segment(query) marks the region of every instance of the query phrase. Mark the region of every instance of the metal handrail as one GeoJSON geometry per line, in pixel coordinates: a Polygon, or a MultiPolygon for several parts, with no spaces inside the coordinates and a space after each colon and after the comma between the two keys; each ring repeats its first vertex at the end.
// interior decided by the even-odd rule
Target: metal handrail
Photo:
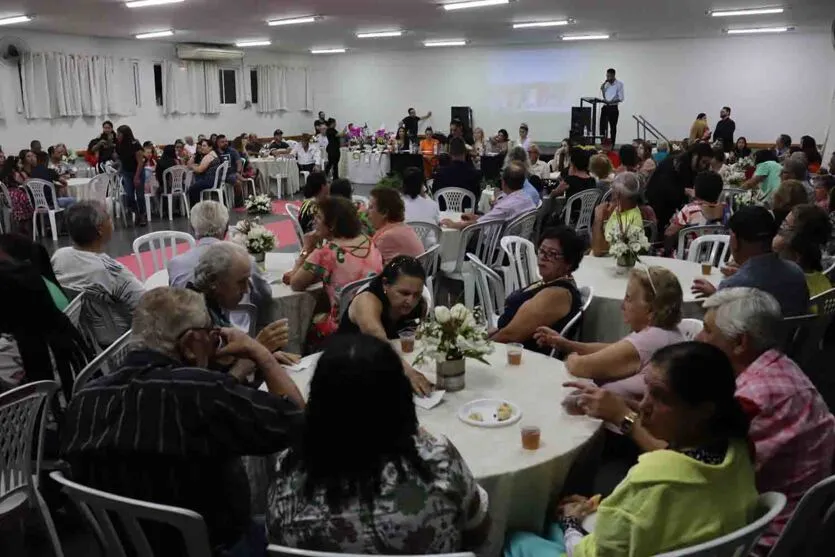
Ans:
{"type": "Polygon", "coordinates": [[[668,143],[670,143],[669,139],[665,136],[652,124],[642,115],[638,114],[633,114],[632,117],[636,122],[637,132],[637,137],[644,139],[646,139],[648,132],[657,140],[662,139],[668,143]],[[642,132],[643,129],[643,136],[642,132]]]}

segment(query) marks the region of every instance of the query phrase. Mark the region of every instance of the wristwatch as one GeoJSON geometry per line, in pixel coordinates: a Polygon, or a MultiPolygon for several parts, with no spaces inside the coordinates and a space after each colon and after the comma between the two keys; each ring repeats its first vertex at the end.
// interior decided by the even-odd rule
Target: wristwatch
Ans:
{"type": "Polygon", "coordinates": [[[625,435],[629,435],[631,432],[638,418],[638,412],[631,411],[624,417],[619,427],[622,434],[625,435]]]}

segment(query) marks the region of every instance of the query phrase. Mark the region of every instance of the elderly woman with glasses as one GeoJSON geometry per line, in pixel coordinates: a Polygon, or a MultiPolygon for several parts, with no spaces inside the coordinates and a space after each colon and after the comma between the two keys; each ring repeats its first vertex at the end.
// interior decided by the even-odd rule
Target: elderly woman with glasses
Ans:
{"type": "Polygon", "coordinates": [[[523,343],[529,350],[550,351],[550,347],[539,346],[533,335],[541,326],[560,331],[580,310],[583,303],[572,274],[579,266],[585,250],[584,240],[570,228],[563,226],[547,229],[542,233],[538,250],[537,266],[541,279],[512,293],[506,300],[505,309],[498,322],[498,329],[491,333],[491,337],[494,341],[523,343]]]}

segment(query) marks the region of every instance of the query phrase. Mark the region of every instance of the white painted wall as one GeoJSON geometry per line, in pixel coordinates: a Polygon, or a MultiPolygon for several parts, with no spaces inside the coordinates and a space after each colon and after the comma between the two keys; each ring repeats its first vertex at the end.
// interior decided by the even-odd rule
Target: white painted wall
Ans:
{"type": "Polygon", "coordinates": [[[358,53],[314,58],[314,81],[318,104],[342,123],[367,121],[370,126],[394,126],[412,105],[422,114],[430,110],[436,115],[429,122],[437,129],[447,130],[452,105],[472,106],[476,125],[491,133],[505,127],[514,138],[520,122],[528,122],[534,140],[557,141],[568,134],[571,105],[578,105],[580,96],[596,96],[607,67],[615,67],[625,86],[625,103],[621,106],[619,139],[631,139],[637,131],[631,114],[642,114],[673,140],[688,136],[690,125],[699,112],[707,113],[712,128],[723,105],[731,105],[738,132],[754,142],[772,141],[782,132],[796,139],[807,133],[822,143],[830,114],[830,102],[835,84],[835,55],[828,35],[789,34],[776,36],[732,37],[711,40],[612,41],[571,43],[513,48],[435,48],[412,52],[358,53]],[[536,87],[552,98],[544,110],[510,109],[501,106],[513,93],[526,94],[536,87]]]}
{"type": "MultiPolygon", "coordinates": [[[[238,80],[238,105],[222,105],[220,115],[191,115],[163,116],[162,108],[155,105],[153,64],[164,59],[176,59],[173,45],[153,41],[117,40],[16,31],[8,35],[23,37],[32,49],[88,54],[99,54],[138,59],[141,78],[140,88],[141,104],[134,116],[110,118],[117,124],[130,124],[140,141],[150,140],[156,143],[167,143],[185,135],[220,133],[236,135],[245,131],[269,137],[275,128],[281,128],[290,135],[310,129],[315,116],[306,112],[288,111],[280,116],[258,114],[254,108],[244,109],[242,82],[238,80]]],[[[0,120],[0,144],[8,155],[28,146],[31,139],[39,139],[45,146],[63,141],[72,148],[85,148],[90,140],[100,133],[101,118],[69,118],[50,120],[27,120],[16,112],[17,69],[0,64],[0,99],[5,109],[6,120],[0,120]]],[[[244,64],[271,63],[295,67],[308,67],[309,57],[254,50],[245,57],[244,64]]],[[[232,66],[240,67],[240,62],[232,62],[232,66]]]]}

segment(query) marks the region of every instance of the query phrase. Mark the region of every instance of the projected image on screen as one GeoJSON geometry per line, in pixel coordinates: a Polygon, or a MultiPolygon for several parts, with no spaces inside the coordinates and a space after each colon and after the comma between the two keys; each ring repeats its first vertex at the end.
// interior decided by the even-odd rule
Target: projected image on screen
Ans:
{"type": "Polygon", "coordinates": [[[574,99],[570,95],[568,79],[573,71],[574,57],[563,54],[559,60],[554,59],[553,51],[515,51],[508,53],[502,52],[491,55],[488,64],[488,78],[490,85],[490,105],[493,110],[515,113],[569,113],[574,99]]]}

